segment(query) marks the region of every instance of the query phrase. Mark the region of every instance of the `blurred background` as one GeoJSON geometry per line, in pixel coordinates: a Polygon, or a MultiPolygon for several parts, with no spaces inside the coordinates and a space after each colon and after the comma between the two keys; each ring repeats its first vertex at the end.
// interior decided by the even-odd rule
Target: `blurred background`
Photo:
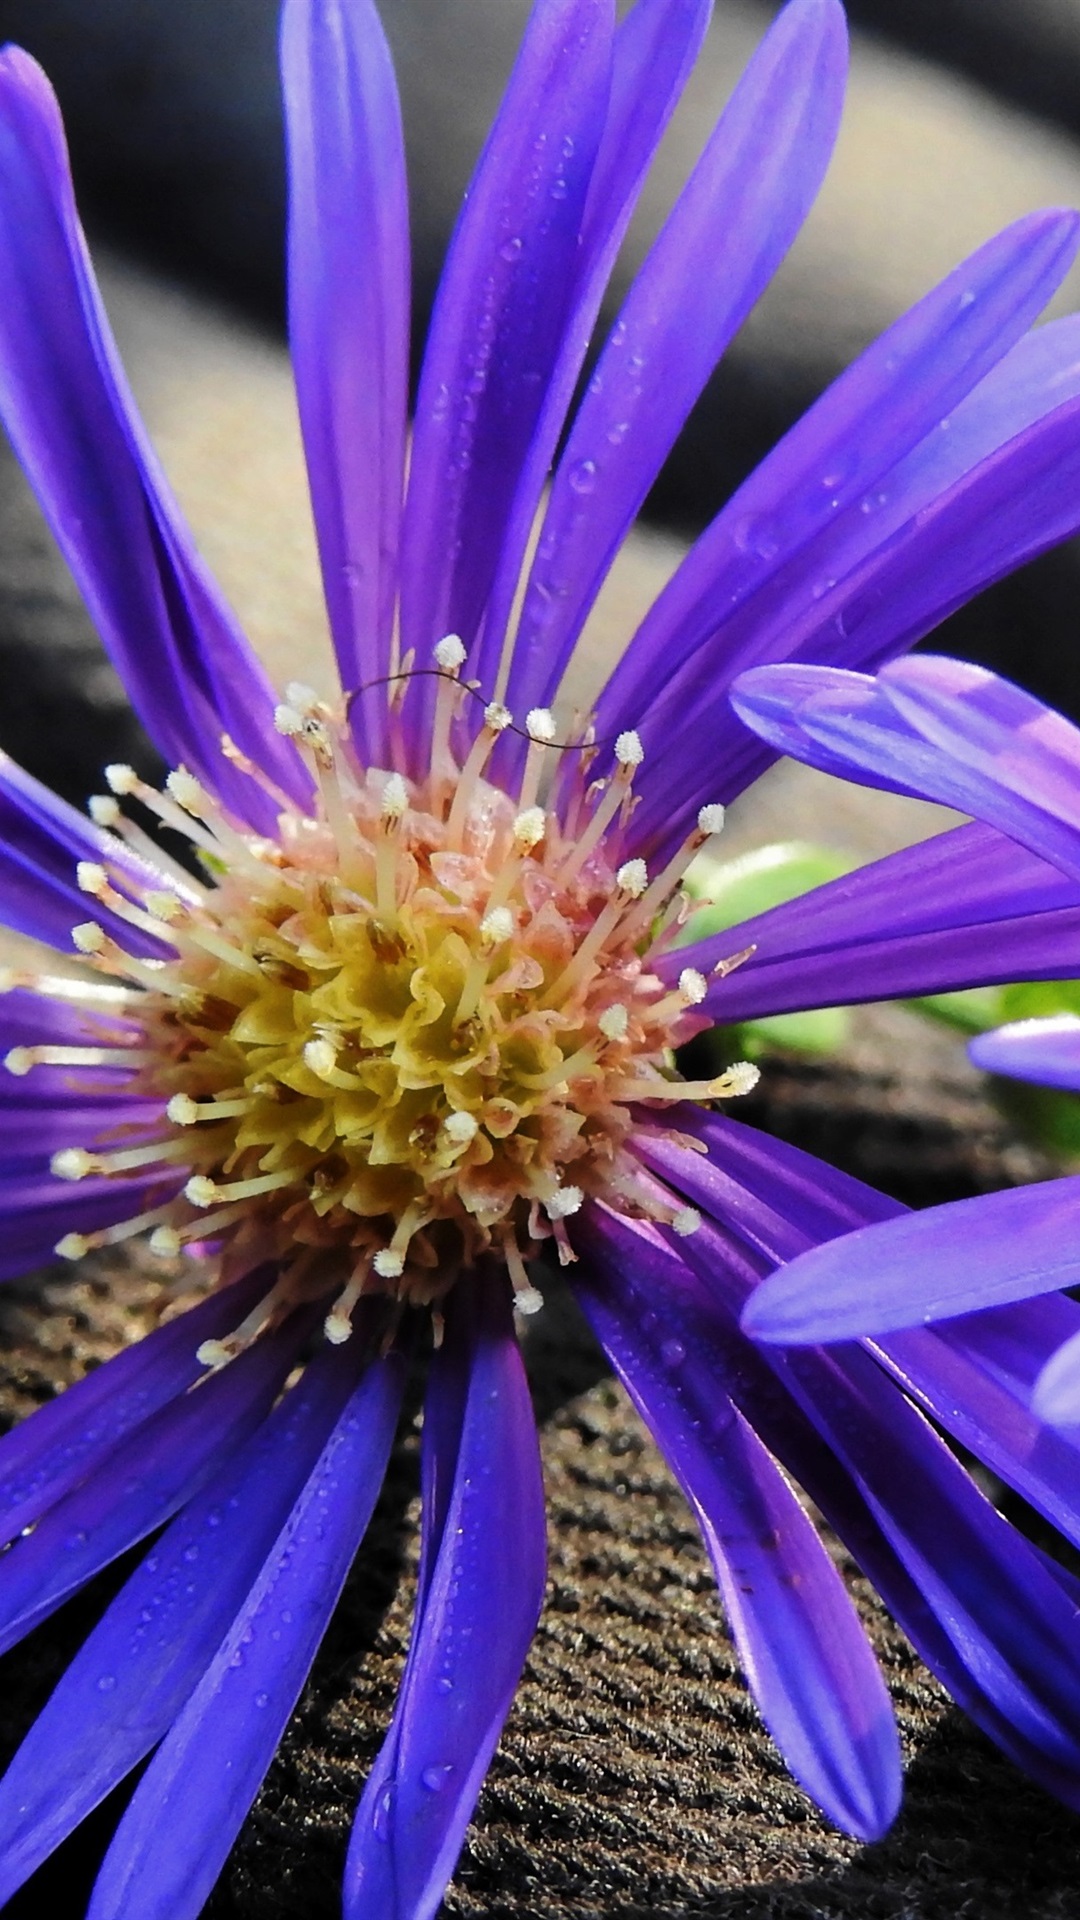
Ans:
{"type": "MultiPolygon", "coordinates": [[[[276,0],[0,0],[0,34],[29,48],[50,72],[66,114],[82,205],[130,372],[169,470],[214,564],[276,666],[321,643],[322,624],[282,340],[284,179],[276,62],[276,0]]],[[[1080,0],[853,0],[854,67],[844,132],[825,191],[791,257],[702,398],[648,504],[651,525],[678,541],[703,525],[754,461],[852,355],[961,256],[1010,219],[1038,204],[1080,204],[1080,0]]],[[[77,798],[95,786],[102,758],[145,756],[76,599],[8,457],[0,462],[0,741],[77,798]]],[[[384,14],[401,76],[412,180],[418,332],[423,325],[456,205],[513,56],[526,0],[385,0],[384,14]]],[[[1080,714],[1079,552],[1074,546],[1040,561],[955,618],[933,643],[989,662],[1080,714]]],[[[704,55],[659,159],[612,292],[624,286],[774,8],[757,0],[720,0],[704,55]]],[[[676,548],[658,537],[640,547],[644,597],[670,568],[676,548]]],[[[1080,304],[1075,276],[1057,308],[1080,304]]]]}

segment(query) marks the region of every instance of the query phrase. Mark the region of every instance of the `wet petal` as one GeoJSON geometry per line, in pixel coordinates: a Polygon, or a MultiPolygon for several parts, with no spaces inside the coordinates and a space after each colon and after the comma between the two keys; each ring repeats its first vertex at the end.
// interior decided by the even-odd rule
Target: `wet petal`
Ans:
{"type": "Polygon", "coordinates": [[[417,1619],[394,1718],[361,1800],[349,1852],[345,1885],[345,1920],[378,1914],[388,1920],[433,1920],[460,1849],[472,1810],[516,1687],[542,1603],[544,1584],[544,1512],[535,1423],[513,1327],[508,1288],[501,1278],[463,1295],[461,1281],[449,1302],[446,1343],[436,1356],[435,1420],[424,1432],[425,1449],[440,1451],[427,1470],[427,1529],[417,1619]],[[457,1439],[455,1454],[446,1459],[443,1448],[457,1439]]]}
{"type": "Polygon", "coordinates": [[[298,1697],[378,1497],[397,1422],[405,1370],[401,1354],[375,1362],[347,1404],[230,1630],[145,1774],[121,1822],[94,1889],[87,1920],[192,1920],[200,1912],[266,1771],[298,1697]]]}
{"type": "MultiPolygon", "coordinates": [[[[289,163],[289,323],[294,369],[327,605],[342,685],[349,691],[390,672],[404,465],[409,333],[409,229],[400,111],[393,69],[381,24],[371,0],[289,0],[282,17],[282,61],[289,163]]],[[[369,733],[386,707],[385,686],[370,705],[354,701],[351,717],[369,733]]],[[[377,760],[383,741],[378,733],[361,741],[362,757],[377,760]]]]}
{"type": "Polygon", "coordinates": [[[299,800],[309,788],[293,748],[273,731],[273,697],[261,670],[200,561],[135,412],[91,271],[74,204],[59,110],[43,73],[27,55],[10,47],[0,55],[0,269],[5,292],[0,314],[0,408],[13,444],[141,719],[167,759],[184,763],[256,828],[270,826],[274,812],[260,788],[223,758],[217,745],[223,728],[299,800]]]}

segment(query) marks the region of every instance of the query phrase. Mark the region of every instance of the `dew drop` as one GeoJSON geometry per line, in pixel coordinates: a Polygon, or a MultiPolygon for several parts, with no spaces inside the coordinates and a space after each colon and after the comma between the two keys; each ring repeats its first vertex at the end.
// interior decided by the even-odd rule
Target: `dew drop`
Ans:
{"type": "Polygon", "coordinates": [[[441,1694],[447,1694],[453,1691],[453,1681],[448,1675],[444,1674],[439,1676],[436,1682],[436,1691],[441,1694]]]}
{"type": "Polygon", "coordinates": [[[260,1709],[264,1709],[268,1706],[270,1697],[268,1693],[264,1691],[260,1691],[254,1695],[254,1705],[260,1709]]]}
{"type": "Polygon", "coordinates": [[[661,1357],[666,1366],[674,1369],[682,1365],[686,1357],[686,1350],[683,1344],[676,1339],[668,1339],[663,1342],[660,1349],[661,1357]]]}
{"type": "Polygon", "coordinates": [[[388,1786],[379,1796],[376,1802],[372,1818],[373,1831],[377,1839],[385,1843],[389,1841],[395,1794],[393,1787],[388,1786]]]}
{"type": "Polygon", "coordinates": [[[112,1691],[116,1685],[116,1675],[109,1673],[105,1673],[100,1676],[97,1682],[97,1688],[99,1692],[106,1693],[112,1691]]]}
{"type": "Polygon", "coordinates": [[[517,260],[521,253],[523,244],[521,237],[516,236],[505,241],[499,249],[499,255],[502,260],[508,263],[512,263],[517,260]]]}
{"type": "Polygon", "coordinates": [[[572,491],[580,495],[586,495],[592,492],[596,484],[597,472],[595,463],[591,460],[583,460],[573,464],[568,473],[568,482],[572,491]]]}
{"type": "Polygon", "coordinates": [[[425,1769],[421,1776],[421,1783],[425,1790],[434,1793],[441,1791],[447,1783],[453,1771],[453,1767],[448,1763],[436,1763],[425,1769]]]}

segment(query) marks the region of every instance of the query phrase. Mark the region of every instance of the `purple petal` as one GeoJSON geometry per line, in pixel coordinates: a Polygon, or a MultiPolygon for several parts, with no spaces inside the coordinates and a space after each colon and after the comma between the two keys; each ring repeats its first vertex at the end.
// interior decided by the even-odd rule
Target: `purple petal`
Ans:
{"type": "Polygon", "coordinates": [[[583,1232],[604,1280],[579,1279],[575,1288],[595,1331],[693,1506],[702,1527],[744,1669],[762,1714],[796,1777],[835,1823],[865,1840],[880,1836],[896,1815],[901,1789],[899,1745],[887,1692],[851,1601],[810,1520],[748,1424],[718,1388],[724,1370],[711,1349],[708,1318],[695,1308],[695,1289],[677,1258],[622,1222],[593,1210],[583,1232]]]}
{"type": "MultiPolygon", "coordinates": [[[[1080,398],[1074,398],[1049,413],[933,501],[842,579],[829,575],[785,611],[777,628],[752,634],[753,644],[727,663],[730,673],[771,654],[872,671],[902,652],[985,587],[1075,531],[1080,521],[1080,398]]],[[[668,684],[663,700],[655,700],[641,732],[648,752],[654,749],[647,797],[636,818],[639,847],[660,850],[684,834],[697,806],[739,790],[767,764],[757,747],[733,737],[727,752],[727,675],[717,676],[706,648],[668,684]],[[671,750],[673,725],[690,709],[695,714],[690,750],[677,757],[671,750]]]]}
{"type": "Polygon", "coordinates": [[[91,272],[73,200],[62,126],[53,94],[36,64],[16,48],[0,54],[0,276],[5,290],[0,315],[0,412],[62,551],[138,711],[166,758],[189,767],[253,826],[272,826],[273,810],[261,789],[224,759],[217,746],[223,728],[300,801],[309,787],[294,749],[274,732],[270,687],[198,558],[137,418],[91,272]]]}
{"type": "Polygon", "coordinates": [[[699,943],[676,950],[657,964],[661,975],[672,978],[687,964],[707,974],[722,959],[752,946],[752,954],[733,974],[713,982],[704,1006],[715,1020],[727,1023],[787,1010],[923,993],[997,981],[1075,976],[1080,970],[1080,893],[1058,870],[983,826],[965,826],[901,851],[699,943]]]}
{"type": "Polygon", "coordinates": [[[536,428],[562,343],[575,284],[580,230],[593,167],[604,124],[611,74],[613,10],[609,0],[545,0],[535,7],[511,78],[458,221],[436,303],[417,398],[402,549],[401,580],[402,648],[426,669],[435,642],[452,630],[472,645],[487,598],[522,463],[536,428]]]}
{"type": "Polygon", "coordinates": [[[1064,1013],[1048,1017],[1019,1021],[978,1036],[968,1044],[969,1055],[976,1067],[991,1073],[1075,1091],[1080,1089],[1080,1016],[1064,1013]]]}
{"type": "Polygon", "coordinates": [[[265,1773],[306,1677],[379,1494],[396,1426],[405,1372],[402,1355],[394,1353],[373,1364],[347,1405],[230,1630],[144,1776],[117,1831],[94,1889],[87,1920],[192,1920],[202,1908],[265,1773]]]}
{"type": "MultiPolygon", "coordinates": [[[[14,1048],[39,1044],[116,1047],[136,1043],[140,1034],[134,1024],[118,1015],[107,1001],[99,1014],[63,998],[42,995],[26,988],[0,993],[0,1061],[14,1048]]],[[[26,1075],[0,1071],[0,1098],[7,1107],[48,1103],[79,1105],[88,1098],[123,1097],[134,1071],[115,1067],[82,1067],[35,1065],[26,1075]]]]}
{"type": "Polygon", "coordinates": [[[508,697],[519,711],[552,693],[615,553],[708,376],[782,261],[817,194],[838,130],[846,68],[846,36],[842,10],[834,0],[790,0],[752,60],[633,286],[597,365],[559,464],[522,610],[508,697]]]}
{"type": "MultiPolygon", "coordinates": [[[[510,614],[544,485],[599,310],[601,299],[648,167],[695,59],[708,24],[712,0],[638,0],[616,29],[609,104],[583,213],[574,290],[551,383],[520,474],[485,615],[483,635],[475,669],[485,686],[496,685],[510,614]]],[[[509,740],[501,744],[501,765],[507,773],[514,763],[509,740]]]]}
{"type": "Polygon", "coordinates": [[[0,1176],[0,1278],[16,1278],[53,1259],[58,1242],[70,1233],[88,1233],[103,1229],[170,1201],[182,1188],[183,1178],[170,1168],[145,1178],[90,1178],[74,1183],[53,1177],[44,1156],[37,1164],[29,1163],[10,1175],[0,1176]]]}
{"type": "Polygon", "coordinates": [[[432,1920],[454,1867],[472,1810],[517,1684],[543,1599],[545,1525],[536,1431],[504,1281],[501,1275],[462,1293],[462,1281],[449,1300],[446,1341],[435,1359],[433,1433],[425,1422],[424,1449],[440,1448],[454,1431],[454,1408],[461,1408],[456,1457],[439,1459],[427,1471],[426,1558],[414,1632],[394,1718],[360,1802],[348,1857],[344,1909],[347,1920],[375,1914],[396,1920],[432,1920]]]}
{"type": "Polygon", "coordinates": [[[162,1737],[210,1663],[298,1498],[363,1363],[358,1341],[342,1349],[324,1348],[266,1421],[168,1528],[125,1585],[72,1662],[0,1782],[0,1901],[5,1901],[50,1852],[162,1737]]]}
{"type": "Polygon", "coordinates": [[[811,580],[838,577],[937,494],[1069,393],[1077,374],[1077,325],[1070,317],[1020,340],[1066,271],[1076,246],[1076,215],[1051,212],[1028,216],[989,241],[895,323],[842,374],[742,485],[692,549],[650,612],[611,681],[601,711],[602,730],[637,722],[656,698],[657,665],[669,677],[698,649],[708,645],[712,671],[738,672],[744,646],[760,657],[762,639],[775,630],[777,610],[805,603],[811,580]],[[753,618],[732,628],[733,611],[745,603],[753,618]]]}
{"type": "Polygon", "coordinates": [[[100,1569],[171,1516],[266,1416],[294,1361],[306,1329],[296,1320],[253,1344],[243,1355],[146,1419],[95,1460],[95,1474],[58,1498],[29,1534],[20,1536],[0,1562],[0,1647],[7,1648],[19,1640],[100,1569]]]}
{"type": "Polygon", "coordinates": [[[195,1357],[199,1344],[230,1331],[268,1289],[273,1277],[262,1267],[140,1340],[66,1389],[58,1398],[44,1405],[0,1440],[0,1543],[11,1541],[72,1487],[92,1473],[120,1442],[205,1374],[195,1357]]]}
{"type": "Polygon", "coordinates": [[[0,913],[5,924],[70,954],[72,925],[93,917],[130,952],[161,957],[171,953],[166,934],[161,941],[150,939],[79,889],[75,873],[78,861],[103,865],[130,899],[136,893],[131,883],[147,877],[143,863],[133,861],[123,843],[114,835],[99,829],[5,755],[0,757],[0,876],[4,879],[0,913]]]}
{"type": "MultiPolygon", "coordinates": [[[[372,0],[288,0],[282,15],[282,60],[289,162],[289,319],[293,361],[328,611],[342,685],[348,692],[390,672],[404,466],[409,330],[409,226],[399,101],[389,50],[372,0]]],[[[366,735],[386,709],[385,687],[370,708],[357,701],[350,711],[366,735]]],[[[382,739],[361,739],[364,758],[378,754],[382,739]]]]}
{"type": "Polygon", "coordinates": [[[766,1280],[747,1306],[743,1324],[751,1338],[793,1344],[828,1342],[881,1333],[1029,1298],[1076,1284],[1080,1278],[1080,1245],[1074,1232],[1080,1177],[1068,1177],[942,1205],[858,1231],[843,1240],[812,1249],[766,1280]]]}
{"type": "Polygon", "coordinates": [[[1080,1333],[1074,1333],[1054,1353],[1039,1373],[1032,1390],[1032,1412],[1039,1419],[1054,1427],[1080,1428],[1080,1333]]]}
{"type": "Polygon", "coordinates": [[[47,1165],[52,1152],[77,1145],[92,1148],[147,1143],[163,1134],[163,1110],[160,1102],[142,1102],[125,1098],[96,1101],[35,1103],[25,1100],[8,1104],[0,1091],[0,1163],[6,1172],[30,1162],[47,1165]]]}

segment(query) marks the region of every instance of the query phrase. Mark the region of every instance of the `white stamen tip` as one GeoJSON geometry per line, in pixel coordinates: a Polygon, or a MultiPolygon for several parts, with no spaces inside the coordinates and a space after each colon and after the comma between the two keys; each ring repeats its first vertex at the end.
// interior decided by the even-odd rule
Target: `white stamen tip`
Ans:
{"type": "Polygon", "coordinates": [[[433,651],[436,664],[441,671],[456,675],[465,662],[467,650],[461,638],[456,634],[448,634],[437,643],[433,651]]]}
{"type": "Polygon", "coordinates": [[[598,1019],[599,1028],[604,1037],[612,1041],[622,1039],[627,1032],[629,1016],[626,1006],[620,1003],[615,1003],[603,1010],[598,1019]]]}
{"type": "Polygon", "coordinates": [[[515,843],[521,851],[530,851],[542,842],[546,833],[546,815],[540,806],[529,808],[518,814],[514,822],[513,833],[515,843]]]}
{"type": "Polygon", "coordinates": [[[98,863],[87,861],[78,861],[76,869],[77,884],[80,890],[93,896],[99,896],[107,889],[109,882],[106,869],[98,863]]]}
{"type": "Polygon", "coordinates": [[[273,718],[276,731],[285,737],[291,738],[301,735],[304,730],[304,717],[298,710],[287,704],[278,704],[274,710],[273,718]]]}
{"type": "Polygon", "coordinates": [[[319,705],[319,698],[314,689],[304,683],[292,682],[285,687],[285,699],[288,706],[304,717],[312,715],[319,705]]]}
{"type": "Polygon", "coordinates": [[[706,979],[696,968],[686,968],[679,975],[678,990],[681,997],[688,1006],[700,1004],[707,994],[708,986],[706,979]]]}
{"type": "Polygon", "coordinates": [[[324,1319],[323,1327],[324,1335],[327,1341],[334,1345],[343,1345],[349,1340],[353,1331],[351,1320],[345,1315],[332,1312],[324,1319]]]}
{"type": "Polygon", "coordinates": [[[232,1354],[226,1342],[216,1339],[207,1339],[196,1350],[195,1358],[200,1365],[210,1369],[217,1369],[227,1364],[232,1359],[232,1354]]]}
{"type": "Polygon", "coordinates": [[[641,764],[644,757],[644,751],[640,737],[636,731],[628,730],[619,734],[615,743],[615,757],[621,766],[633,768],[641,764]]]}
{"type": "Polygon", "coordinates": [[[337,1053],[331,1042],[325,1038],[317,1038],[306,1043],[303,1049],[303,1057],[305,1065],[320,1078],[324,1078],[335,1070],[337,1062],[337,1053]]]}
{"type": "Polygon", "coordinates": [[[110,795],[93,795],[87,803],[88,811],[92,820],[96,825],[106,828],[114,827],[121,818],[121,810],[115,798],[110,795]]]}
{"type": "Polygon", "coordinates": [[[134,793],[139,784],[139,779],[133,767],[123,763],[114,763],[105,767],[104,772],[107,784],[114,795],[129,795],[134,793]]]}
{"type": "Polygon", "coordinates": [[[159,1226],[150,1234],[149,1249],[157,1257],[177,1257],[181,1251],[182,1245],[179,1233],[173,1228],[166,1226],[159,1226]]]}
{"type": "Polygon", "coordinates": [[[710,836],[721,832],[725,823],[726,811],[724,806],[718,803],[702,806],[698,814],[698,826],[701,832],[710,836]]]}
{"type": "Polygon", "coordinates": [[[205,1176],[197,1175],[189,1179],[184,1188],[184,1195],[193,1206],[203,1209],[208,1208],[214,1204],[218,1197],[218,1189],[214,1181],[205,1176]]]}
{"type": "Polygon", "coordinates": [[[200,815],[207,807],[207,795],[198,780],[185,769],[181,768],[169,773],[166,780],[166,787],[170,795],[184,810],[193,815],[200,815]]]}
{"type": "Polygon", "coordinates": [[[485,708],[484,719],[486,727],[492,731],[498,733],[503,731],[511,725],[513,717],[511,712],[506,706],[496,702],[492,702],[485,708]]]}
{"type": "Polygon", "coordinates": [[[556,727],[553,714],[547,709],[537,708],[529,711],[526,717],[526,730],[531,740],[540,744],[549,744],[555,739],[556,727]]]}
{"type": "Polygon", "coordinates": [[[74,1261],[83,1258],[90,1251],[90,1244],[85,1236],[73,1232],[65,1235],[56,1244],[54,1251],[59,1257],[74,1261]]]}
{"type": "Polygon", "coordinates": [[[166,1110],[168,1119],[175,1125],[186,1126],[195,1124],[198,1119],[198,1108],[196,1102],[187,1094],[181,1092],[176,1094],[169,1100],[166,1110]]]}
{"type": "Polygon", "coordinates": [[[177,895],[163,890],[154,890],[145,895],[145,906],[152,917],[166,923],[171,923],[181,916],[184,910],[183,904],[177,895]]]}
{"type": "Polygon", "coordinates": [[[514,1297],[514,1307],[519,1313],[529,1316],[536,1314],[543,1308],[544,1303],[543,1296],[536,1288],[529,1286],[517,1290],[514,1297]]]}
{"type": "Polygon", "coordinates": [[[718,1097],[738,1097],[748,1094],[760,1081],[760,1069],[755,1064],[745,1061],[735,1063],[713,1084],[718,1097]]]}
{"type": "Polygon", "coordinates": [[[50,1162],[50,1170],[55,1177],[70,1181],[79,1181],[91,1172],[93,1165],[92,1157],[83,1149],[71,1148],[58,1151],[52,1155],[50,1162]]]}
{"type": "Polygon", "coordinates": [[[633,899],[641,898],[648,886],[648,875],[646,863],[639,857],[628,862],[619,868],[616,874],[616,881],[619,888],[633,899]]]}
{"type": "Polygon", "coordinates": [[[18,1077],[22,1077],[29,1073],[35,1062],[35,1055],[31,1048],[20,1046],[12,1049],[6,1054],[3,1065],[10,1073],[18,1077]]]}
{"type": "Polygon", "coordinates": [[[399,773],[393,773],[388,777],[382,790],[381,803],[381,813],[384,820],[391,821],[399,820],[408,807],[408,793],[404,779],[399,773]]]}
{"type": "Polygon", "coordinates": [[[372,1263],[375,1271],[380,1277],[389,1279],[400,1277],[404,1270],[405,1263],[403,1255],[388,1248],[378,1251],[375,1255],[372,1263]]]}
{"type": "Polygon", "coordinates": [[[544,1202],[546,1212],[551,1219],[560,1219],[569,1217],[580,1210],[584,1198],[583,1191],[577,1186],[567,1185],[560,1188],[544,1202]]]}
{"type": "Polygon", "coordinates": [[[674,1214],[671,1224],[675,1233],[681,1237],[689,1237],[698,1231],[701,1224],[701,1217],[698,1211],[691,1207],[683,1207],[674,1214]]]}
{"type": "Polygon", "coordinates": [[[479,1131],[479,1123],[471,1113],[462,1110],[449,1113],[444,1123],[444,1131],[455,1146],[468,1146],[479,1131]]]}
{"type": "Polygon", "coordinates": [[[512,913],[506,907],[497,907],[486,915],[480,926],[480,934],[487,945],[496,946],[510,939],[514,931],[514,922],[512,913]]]}
{"type": "Polygon", "coordinates": [[[93,922],[75,924],[71,931],[72,943],[78,951],[87,955],[100,954],[105,948],[107,943],[106,936],[101,926],[93,922]]]}

